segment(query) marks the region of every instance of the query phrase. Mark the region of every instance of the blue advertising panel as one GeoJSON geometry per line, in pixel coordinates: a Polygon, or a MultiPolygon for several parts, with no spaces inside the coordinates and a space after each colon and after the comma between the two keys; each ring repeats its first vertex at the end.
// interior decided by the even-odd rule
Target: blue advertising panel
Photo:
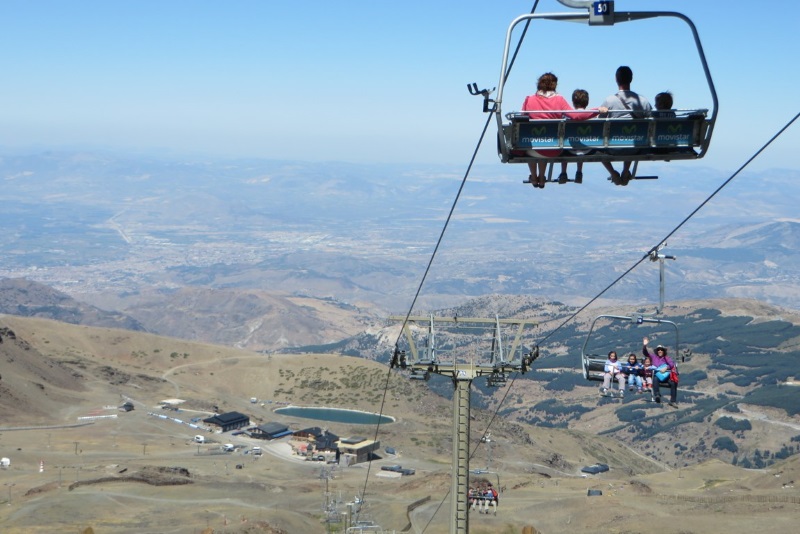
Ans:
{"type": "Polygon", "coordinates": [[[575,149],[594,148],[598,148],[604,146],[603,131],[606,122],[571,121],[565,122],[564,146],[575,149]]]}
{"type": "Polygon", "coordinates": [[[684,119],[657,119],[655,129],[654,144],[659,147],[671,146],[684,147],[692,146],[692,140],[695,121],[684,119]]]}
{"type": "Polygon", "coordinates": [[[551,148],[559,148],[559,122],[539,121],[534,121],[526,123],[522,123],[518,125],[517,138],[514,144],[515,148],[526,149],[551,148]]]}
{"type": "Polygon", "coordinates": [[[648,131],[650,121],[630,119],[632,120],[624,120],[612,121],[609,126],[609,134],[608,147],[644,147],[649,146],[648,131]]]}

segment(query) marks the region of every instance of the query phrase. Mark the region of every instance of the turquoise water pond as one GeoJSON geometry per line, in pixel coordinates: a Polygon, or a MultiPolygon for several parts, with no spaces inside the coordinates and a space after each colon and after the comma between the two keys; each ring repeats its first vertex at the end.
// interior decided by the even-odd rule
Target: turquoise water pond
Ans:
{"type": "Polygon", "coordinates": [[[304,407],[290,406],[273,410],[277,413],[284,415],[309,419],[352,424],[362,424],[366,425],[385,424],[391,423],[396,420],[392,417],[373,413],[354,410],[318,407],[304,407]]]}

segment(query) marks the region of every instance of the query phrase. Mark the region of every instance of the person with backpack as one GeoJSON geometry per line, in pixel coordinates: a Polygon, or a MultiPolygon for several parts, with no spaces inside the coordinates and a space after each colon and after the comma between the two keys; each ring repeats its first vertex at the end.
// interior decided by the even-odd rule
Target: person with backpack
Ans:
{"type": "MultiPolygon", "coordinates": [[[[622,118],[644,118],[649,117],[653,107],[646,98],[631,90],[631,85],[633,78],[633,73],[631,68],[627,66],[620,66],[615,73],[615,78],[618,88],[618,92],[607,97],[602,106],[609,110],[607,114],[602,114],[601,117],[622,118]]],[[[612,163],[608,161],[602,161],[603,165],[610,174],[613,185],[627,186],[632,176],[630,169],[632,161],[623,161],[623,170],[621,174],[615,170],[612,163]]],[[[620,149],[613,153],[626,154],[636,153],[635,149],[620,149]]]]}
{"type": "Polygon", "coordinates": [[[648,349],[649,338],[643,337],[643,354],[645,358],[650,358],[654,368],[653,373],[653,397],[656,403],[661,403],[660,383],[664,382],[668,383],[670,390],[670,396],[669,407],[678,408],[677,398],[678,376],[676,364],[671,360],[667,354],[667,349],[662,345],[657,346],[654,353],[650,353],[648,349]]]}

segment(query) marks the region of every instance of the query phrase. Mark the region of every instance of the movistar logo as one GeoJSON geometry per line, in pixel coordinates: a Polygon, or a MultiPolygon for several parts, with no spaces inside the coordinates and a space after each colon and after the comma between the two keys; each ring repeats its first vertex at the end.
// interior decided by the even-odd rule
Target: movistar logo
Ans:
{"type": "Polygon", "coordinates": [[[635,125],[630,125],[628,126],[624,126],[623,125],[622,130],[624,134],[633,134],[637,133],[637,126],[635,125]]]}
{"type": "Polygon", "coordinates": [[[545,126],[540,126],[542,127],[534,127],[532,128],[534,136],[535,135],[539,135],[541,136],[546,134],[547,130],[545,126]]]}
{"type": "Polygon", "coordinates": [[[588,125],[584,126],[581,126],[577,127],[577,131],[578,135],[590,135],[592,132],[592,127],[588,125]]]}
{"type": "Polygon", "coordinates": [[[672,134],[677,133],[682,133],[683,129],[683,125],[681,124],[671,124],[673,125],[668,125],[668,132],[672,134]]]}

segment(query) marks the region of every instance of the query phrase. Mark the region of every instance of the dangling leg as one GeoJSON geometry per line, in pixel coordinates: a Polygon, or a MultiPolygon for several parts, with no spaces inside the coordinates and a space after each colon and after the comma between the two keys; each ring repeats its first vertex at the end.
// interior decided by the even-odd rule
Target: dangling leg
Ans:
{"type": "Polygon", "coordinates": [[[527,163],[530,172],[528,181],[536,188],[538,186],[537,175],[538,177],[537,168],[537,164],[534,162],[529,162],[527,163]]]}
{"type": "Polygon", "coordinates": [[[622,186],[627,186],[629,182],[632,178],[632,175],[630,171],[631,163],[630,161],[625,161],[623,164],[623,170],[620,176],[620,182],[622,186]]]}
{"type": "Polygon", "coordinates": [[[547,171],[547,161],[538,162],[539,173],[538,174],[538,180],[537,180],[539,188],[544,188],[546,179],[547,171]]]}
{"type": "Polygon", "coordinates": [[[669,405],[675,408],[679,407],[678,406],[677,401],[677,390],[678,384],[670,379],[669,383],[670,389],[670,400],[669,405]]]}
{"type": "Polygon", "coordinates": [[[603,385],[601,389],[602,394],[606,394],[608,393],[611,382],[611,377],[610,373],[604,373],[603,378],[603,385]]]}
{"type": "Polygon", "coordinates": [[[654,377],[652,381],[652,391],[653,399],[656,403],[660,403],[661,401],[660,388],[659,381],[657,377],[654,377]]]}
{"type": "Polygon", "coordinates": [[[558,181],[559,184],[564,184],[568,182],[567,167],[567,163],[565,162],[561,162],[561,173],[559,174],[558,181]]]}
{"type": "Polygon", "coordinates": [[[602,163],[610,175],[612,183],[615,185],[621,185],[620,179],[620,175],[614,168],[611,162],[603,161],[602,163]]]}

